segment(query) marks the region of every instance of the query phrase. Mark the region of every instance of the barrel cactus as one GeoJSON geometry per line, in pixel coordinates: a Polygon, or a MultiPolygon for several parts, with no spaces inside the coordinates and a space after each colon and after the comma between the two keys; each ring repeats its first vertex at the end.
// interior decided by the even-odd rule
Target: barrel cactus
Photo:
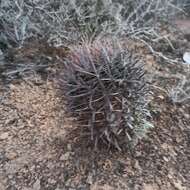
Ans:
{"type": "Polygon", "coordinates": [[[73,117],[77,119],[77,123],[82,127],[89,132],[89,136],[97,148],[97,146],[99,141],[104,142],[110,146],[114,146],[121,151],[123,144],[130,144],[130,142],[137,142],[138,139],[144,136],[148,128],[152,126],[147,120],[150,115],[148,109],[149,98],[151,94],[149,85],[146,79],[146,74],[143,63],[131,52],[119,44],[112,41],[101,41],[103,42],[84,43],[76,47],[71,48],[69,55],[64,61],[64,70],[60,77],[60,83],[62,91],[65,97],[66,107],[73,117]]]}

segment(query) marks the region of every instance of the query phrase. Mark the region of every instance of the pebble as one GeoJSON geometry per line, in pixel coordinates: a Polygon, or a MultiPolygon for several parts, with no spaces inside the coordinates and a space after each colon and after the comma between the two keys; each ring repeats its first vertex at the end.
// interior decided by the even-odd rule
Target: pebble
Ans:
{"type": "Polygon", "coordinates": [[[140,171],[141,169],[140,165],[138,160],[136,160],[134,166],[134,168],[140,171]]]}
{"type": "Polygon", "coordinates": [[[18,155],[16,152],[9,152],[5,154],[8,159],[11,160],[15,159],[18,155]]]}
{"type": "Polygon", "coordinates": [[[71,144],[68,144],[67,147],[68,151],[71,151],[72,149],[72,148],[71,144]]]}
{"type": "Polygon", "coordinates": [[[168,158],[164,156],[163,159],[167,162],[169,162],[169,159],[168,158]]]}
{"type": "Polygon", "coordinates": [[[185,113],[184,112],[184,117],[189,120],[190,119],[190,115],[185,113]]]}
{"type": "Polygon", "coordinates": [[[61,162],[62,161],[67,161],[69,158],[71,153],[70,152],[68,152],[64,154],[60,157],[61,162]]]}
{"type": "Polygon", "coordinates": [[[163,95],[159,95],[158,98],[162,100],[166,99],[165,98],[163,95]]]}
{"type": "Polygon", "coordinates": [[[136,158],[137,157],[143,156],[142,155],[141,151],[137,151],[135,154],[136,158]]]}
{"type": "Polygon", "coordinates": [[[49,184],[55,184],[56,182],[56,180],[49,178],[48,181],[49,184]]]}
{"type": "Polygon", "coordinates": [[[40,181],[38,178],[35,183],[33,185],[33,189],[38,190],[42,189],[41,188],[40,181]]]}
{"type": "Polygon", "coordinates": [[[7,132],[3,133],[0,135],[0,140],[4,140],[8,138],[9,137],[9,133],[7,132]]]}
{"type": "Polygon", "coordinates": [[[186,64],[190,64],[190,52],[185,52],[183,56],[183,60],[184,60],[186,64]]]}

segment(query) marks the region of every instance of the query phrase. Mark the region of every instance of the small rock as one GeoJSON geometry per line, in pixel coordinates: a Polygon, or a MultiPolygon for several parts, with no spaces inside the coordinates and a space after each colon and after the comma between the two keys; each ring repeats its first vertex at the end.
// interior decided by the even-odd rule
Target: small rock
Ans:
{"type": "Polygon", "coordinates": [[[10,152],[6,153],[6,157],[10,160],[13,160],[14,159],[18,156],[16,152],[10,152]]]}
{"type": "Polygon", "coordinates": [[[163,95],[159,95],[158,98],[162,100],[166,99],[165,98],[163,95]]]}
{"type": "Polygon", "coordinates": [[[71,154],[72,153],[68,152],[64,154],[60,157],[61,162],[62,161],[67,161],[69,158],[71,154]]]}
{"type": "Polygon", "coordinates": [[[189,120],[190,119],[190,115],[185,113],[184,112],[184,117],[189,120]]]}
{"type": "Polygon", "coordinates": [[[57,183],[56,182],[56,180],[49,178],[48,181],[48,183],[53,184],[57,183]]]}
{"type": "Polygon", "coordinates": [[[13,179],[13,175],[9,174],[11,175],[8,175],[8,179],[11,180],[13,179]]]}
{"type": "Polygon", "coordinates": [[[35,183],[33,185],[33,189],[36,190],[40,190],[41,186],[40,184],[40,180],[38,178],[35,183]]]}
{"type": "Polygon", "coordinates": [[[179,143],[183,140],[179,137],[176,137],[175,139],[177,143],[179,143]]]}
{"type": "Polygon", "coordinates": [[[134,166],[134,168],[140,171],[141,169],[140,164],[139,166],[139,162],[140,161],[136,160],[134,166]]]}
{"type": "Polygon", "coordinates": [[[9,133],[7,132],[3,133],[0,135],[0,140],[4,140],[8,138],[9,137],[9,133]]]}
{"type": "Polygon", "coordinates": [[[67,148],[69,152],[70,150],[71,152],[72,148],[71,144],[67,144],[67,148]]]}
{"type": "Polygon", "coordinates": [[[141,151],[137,151],[135,154],[136,158],[137,157],[143,156],[142,155],[141,151]]]}
{"type": "Polygon", "coordinates": [[[185,52],[183,56],[183,60],[184,60],[186,64],[190,64],[190,52],[185,52]]]}
{"type": "Polygon", "coordinates": [[[168,158],[164,156],[163,159],[167,162],[170,160],[168,158]]]}
{"type": "Polygon", "coordinates": [[[169,174],[168,173],[168,178],[171,179],[175,178],[172,176],[174,175],[169,174]]]}

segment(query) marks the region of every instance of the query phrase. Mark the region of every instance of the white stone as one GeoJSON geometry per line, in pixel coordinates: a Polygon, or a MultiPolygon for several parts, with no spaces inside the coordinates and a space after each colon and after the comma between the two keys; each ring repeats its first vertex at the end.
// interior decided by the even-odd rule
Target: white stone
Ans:
{"type": "Polygon", "coordinates": [[[184,60],[186,64],[190,64],[190,52],[185,52],[183,56],[183,60],[184,60]]]}

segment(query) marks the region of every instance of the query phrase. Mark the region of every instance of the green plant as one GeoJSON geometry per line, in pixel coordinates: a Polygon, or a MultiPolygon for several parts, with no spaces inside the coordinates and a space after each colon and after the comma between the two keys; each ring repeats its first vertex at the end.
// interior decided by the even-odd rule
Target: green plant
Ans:
{"type": "Polygon", "coordinates": [[[68,57],[64,62],[64,71],[60,76],[60,85],[65,97],[66,105],[70,114],[78,120],[78,125],[82,126],[90,131],[91,140],[93,140],[96,147],[99,140],[102,140],[109,145],[113,145],[120,150],[122,145],[127,143],[134,142],[138,139],[143,137],[147,131],[152,125],[148,123],[147,119],[150,115],[147,107],[149,100],[150,91],[148,83],[146,81],[145,72],[143,68],[143,65],[138,58],[115,42],[104,41],[102,42],[95,42],[92,44],[86,44],[86,43],[71,49],[70,55],[68,57]]]}

